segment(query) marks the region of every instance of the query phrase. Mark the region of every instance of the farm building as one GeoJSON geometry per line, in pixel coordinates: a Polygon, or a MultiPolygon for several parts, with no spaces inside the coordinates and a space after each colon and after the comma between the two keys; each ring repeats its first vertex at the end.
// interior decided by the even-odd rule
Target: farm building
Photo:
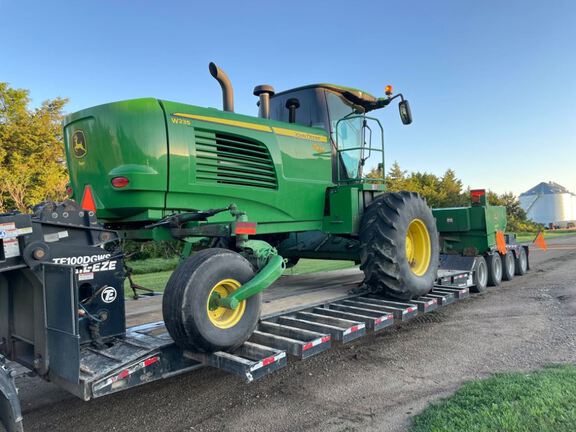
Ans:
{"type": "Polygon", "coordinates": [[[564,228],[572,226],[576,223],[576,195],[572,193],[564,187],[554,182],[541,182],[519,196],[520,205],[526,212],[528,218],[535,222],[550,226],[564,228]]]}

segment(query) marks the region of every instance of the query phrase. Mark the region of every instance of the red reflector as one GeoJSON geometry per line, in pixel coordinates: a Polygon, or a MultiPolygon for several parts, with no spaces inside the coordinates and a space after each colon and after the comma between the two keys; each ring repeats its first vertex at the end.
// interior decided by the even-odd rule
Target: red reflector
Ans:
{"type": "Polygon", "coordinates": [[[146,367],[147,367],[157,362],[158,362],[159,358],[160,357],[156,356],[154,357],[149,358],[145,360],[144,359],[143,366],[146,367]]]}
{"type": "Polygon", "coordinates": [[[129,183],[129,179],[125,177],[116,177],[111,180],[112,185],[117,188],[122,188],[128,185],[129,183]]]}
{"type": "Polygon", "coordinates": [[[84,189],[84,193],[81,204],[82,209],[95,212],[96,211],[96,207],[91,187],[87,184],[84,189]]]}
{"type": "Polygon", "coordinates": [[[375,324],[378,324],[382,322],[382,318],[378,318],[375,320],[375,324]]]}
{"type": "Polygon", "coordinates": [[[122,370],[117,376],[118,380],[120,380],[124,379],[129,376],[129,370],[122,370]]]}
{"type": "Polygon", "coordinates": [[[314,346],[313,343],[309,342],[310,343],[305,344],[302,349],[304,351],[305,351],[313,347],[314,346]]]}
{"type": "Polygon", "coordinates": [[[273,356],[266,358],[262,360],[263,367],[264,366],[266,366],[272,363],[274,363],[275,359],[275,357],[273,356]]]}
{"type": "Polygon", "coordinates": [[[258,225],[254,222],[237,222],[235,228],[235,234],[244,234],[248,235],[252,234],[256,234],[256,225],[258,225]]]}
{"type": "Polygon", "coordinates": [[[480,201],[480,197],[484,196],[485,194],[486,193],[484,189],[479,189],[481,190],[471,190],[470,193],[471,201],[475,203],[479,203],[480,201]]]}
{"type": "Polygon", "coordinates": [[[326,336],[322,337],[321,341],[323,342],[321,343],[325,343],[331,340],[331,336],[326,336]]]}
{"type": "Polygon", "coordinates": [[[351,328],[351,332],[355,332],[358,331],[358,326],[352,326],[351,328]]]}

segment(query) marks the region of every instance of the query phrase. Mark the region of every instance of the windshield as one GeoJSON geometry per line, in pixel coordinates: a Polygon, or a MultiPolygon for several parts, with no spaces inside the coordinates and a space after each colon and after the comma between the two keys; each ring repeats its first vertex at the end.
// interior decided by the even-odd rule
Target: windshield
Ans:
{"type": "Polygon", "coordinates": [[[330,121],[330,131],[334,140],[338,139],[337,143],[340,156],[341,171],[344,171],[344,177],[351,179],[361,178],[362,142],[363,120],[361,116],[354,116],[343,121],[339,121],[348,115],[354,115],[354,110],[352,104],[340,95],[326,91],[326,97],[330,121]]]}

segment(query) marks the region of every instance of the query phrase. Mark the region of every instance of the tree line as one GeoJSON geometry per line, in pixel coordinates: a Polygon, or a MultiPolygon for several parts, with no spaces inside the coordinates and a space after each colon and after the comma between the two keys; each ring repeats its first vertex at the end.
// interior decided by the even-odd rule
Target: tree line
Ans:
{"type": "MultiPolygon", "coordinates": [[[[366,177],[377,179],[384,179],[388,191],[400,191],[405,190],[417,192],[425,198],[430,206],[434,208],[456,207],[470,205],[470,187],[464,188],[462,181],[458,179],[455,172],[448,168],[442,176],[424,172],[410,172],[403,170],[398,163],[394,162],[384,177],[381,169],[373,169],[366,177]]],[[[527,219],[526,212],[521,208],[518,198],[511,192],[500,194],[487,190],[487,200],[490,205],[496,205],[505,206],[507,210],[507,230],[518,232],[536,232],[544,227],[527,219]]]]}
{"type": "MultiPolygon", "coordinates": [[[[11,88],[7,83],[0,82],[0,213],[15,209],[25,213],[34,205],[47,200],[59,201],[65,199],[65,186],[68,181],[63,140],[62,121],[64,117],[63,110],[68,99],[57,98],[43,102],[39,108],[30,108],[30,96],[28,90],[11,88]]],[[[431,207],[463,206],[469,204],[469,188],[465,189],[453,170],[449,169],[440,177],[429,173],[414,172],[408,173],[395,162],[385,176],[385,182],[389,191],[408,190],[417,192],[426,198],[431,207]]],[[[509,229],[513,231],[535,231],[539,225],[529,222],[516,197],[511,193],[499,195],[489,190],[488,199],[492,205],[506,205],[509,221],[509,229]]],[[[367,177],[382,178],[382,172],[375,169],[367,177]]]]}
{"type": "Polygon", "coordinates": [[[22,212],[27,212],[31,206],[46,200],[64,200],[67,177],[62,131],[63,109],[68,100],[59,98],[43,102],[39,108],[30,109],[29,90],[11,88],[7,83],[0,82],[0,213],[16,209],[22,212]]]}

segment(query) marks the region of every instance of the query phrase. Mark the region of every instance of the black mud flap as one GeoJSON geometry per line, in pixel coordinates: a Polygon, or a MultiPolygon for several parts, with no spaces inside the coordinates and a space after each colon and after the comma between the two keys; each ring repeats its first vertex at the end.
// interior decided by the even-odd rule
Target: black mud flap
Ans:
{"type": "Polygon", "coordinates": [[[14,381],[9,371],[2,362],[0,358],[0,421],[7,431],[8,432],[23,432],[22,417],[20,403],[14,381]]]}

